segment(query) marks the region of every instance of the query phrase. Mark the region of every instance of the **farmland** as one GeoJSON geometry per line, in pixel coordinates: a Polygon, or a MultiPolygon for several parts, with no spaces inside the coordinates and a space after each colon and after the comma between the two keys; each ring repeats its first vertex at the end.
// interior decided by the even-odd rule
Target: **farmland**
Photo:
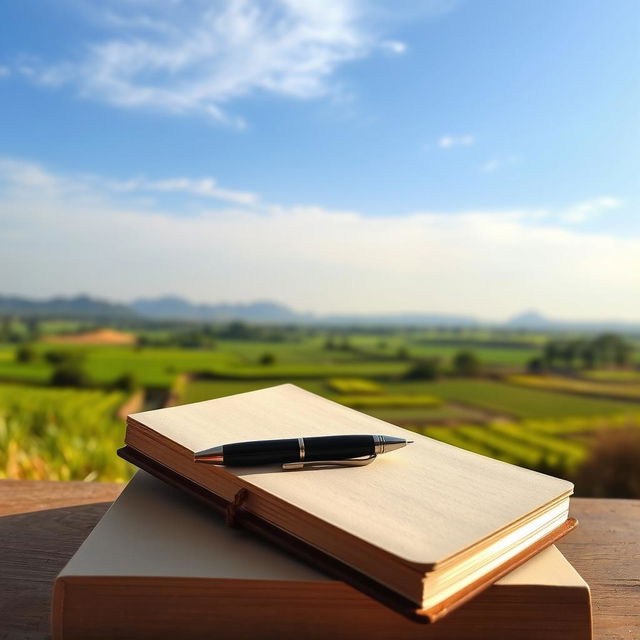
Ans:
{"type": "Polygon", "coordinates": [[[33,479],[76,480],[108,479],[123,480],[131,473],[125,463],[112,453],[121,445],[122,434],[120,425],[114,417],[125,398],[123,394],[80,390],[62,390],[3,384],[0,388],[0,477],[13,477],[33,479]]]}
{"type": "Polygon", "coordinates": [[[94,344],[78,339],[31,341],[26,347],[14,344],[0,344],[0,474],[6,477],[113,480],[126,478],[132,470],[113,453],[122,444],[123,424],[118,412],[136,390],[143,395],[145,408],[206,400],[289,382],[348,406],[456,446],[535,469],[572,477],[588,457],[591,445],[602,431],[640,431],[640,403],[637,362],[567,375],[561,371],[536,375],[527,371],[527,365],[545,346],[545,335],[474,331],[453,333],[446,330],[398,331],[291,329],[261,329],[259,334],[233,338],[205,333],[205,339],[193,346],[194,336],[188,332],[189,346],[173,339],[171,331],[140,331],[135,339],[122,339],[123,344],[94,344]],[[69,379],[69,368],[83,376],[69,379]],[[67,376],[55,378],[61,367],[67,376]]]}

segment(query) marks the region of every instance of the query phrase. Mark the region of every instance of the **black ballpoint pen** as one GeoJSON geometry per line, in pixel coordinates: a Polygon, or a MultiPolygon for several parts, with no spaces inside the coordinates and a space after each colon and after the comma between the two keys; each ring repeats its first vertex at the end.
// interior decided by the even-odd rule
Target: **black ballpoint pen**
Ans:
{"type": "Polygon", "coordinates": [[[245,442],[221,445],[194,453],[194,462],[228,466],[250,466],[276,464],[282,464],[282,468],[286,470],[300,469],[304,467],[333,465],[344,466],[359,466],[370,463],[377,455],[398,449],[412,442],[402,438],[380,435],[338,435],[334,436],[307,437],[245,442]]]}

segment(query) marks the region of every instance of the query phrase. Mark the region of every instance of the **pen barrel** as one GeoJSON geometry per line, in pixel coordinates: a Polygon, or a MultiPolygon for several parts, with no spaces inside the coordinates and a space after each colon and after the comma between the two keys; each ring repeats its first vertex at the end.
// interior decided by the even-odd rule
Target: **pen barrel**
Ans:
{"type": "Polygon", "coordinates": [[[342,436],[329,436],[283,439],[254,442],[247,442],[223,445],[224,466],[247,466],[277,464],[302,461],[317,461],[352,458],[370,455],[374,454],[374,440],[372,435],[346,435],[342,436]]]}
{"type": "Polygon", "coordinates": [[[305,461],[313,461],[336,460],[372,455],[374,452],[374,438],[370,435],[346,435],[342,436],[325,436],[304,438],[305,453],[304,458],[305,461]]]}
{"type": "Polygon", "coordinates": [[[223,457],[225,466],[247,466],[277,464],[298,461],[300,449],[298,439],[280,439],[255,442],[245,442],[223,445],[223,457]]]}

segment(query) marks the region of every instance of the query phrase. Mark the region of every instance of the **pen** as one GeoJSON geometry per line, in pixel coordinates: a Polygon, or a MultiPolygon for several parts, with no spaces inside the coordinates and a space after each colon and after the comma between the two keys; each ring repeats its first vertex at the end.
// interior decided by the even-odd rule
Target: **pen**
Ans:
{"type": "Polygon", "coordinates": [[[228,466],[247,466],[281,464],[284,470],[300,469],[304,467],[333,465],[346,466],[359,466],[370,463],[377,455],[401,448],[412,442],[402,438],[380,435],[337,435],[333,436],[306,437],[233,443],[217,446],[194,453],[194,462],[228,466]]]}

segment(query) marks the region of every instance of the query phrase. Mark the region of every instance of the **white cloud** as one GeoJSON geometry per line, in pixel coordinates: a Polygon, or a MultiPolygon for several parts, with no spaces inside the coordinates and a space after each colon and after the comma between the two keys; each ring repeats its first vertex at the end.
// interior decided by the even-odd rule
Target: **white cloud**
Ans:
{"type": "Polygon", "coordinates": [[[332,80],[337,69],[345,63],[368,56],[380,49],[401,55],[406,49],[405,43],[380,38],[367,15],[375,10],[362,0],[324,0],[318,3],[299,0],[231,0],[208,2],[185,0],[170,3],[116,2],[108,9],[78,0],[86,13],[114,35],[103,40],[89,43],[79,58],[39,65],[32,59],[21,66],[21,73],[35,82],[52,86],[74,85],[82,96],[126,108],[143,108],[179,114],[200,113],[214,120],[242,129],[245,121],[227,110],[233,100],[259,92],[268,92],[298,99],[312,99],[339,92],[332,80]]]}
{"type": "Polygon", "coordinates": [[[8,67],[0,65],[0,78],[7,77],[11,74],[10,70],[8,67]]]}
{"type": "Polygon", "coordinates": [[[562,225],[549,213],[525,209],[508,211],[426,212],[394,216],[370,216],[348,211],[329,211],[319,207],[241,206],[221,210],[201,209],[199,216],[183,216],[181,211],[155,211],[113,198],[106,179],[57,176],[36,165],[6,161],[0,164],[0,223],[4,238],[0,290],[40,295],[86,291],[106,297],[124,299],[175,292],[197,300],[245,300],[270,298],[319,311],[387,312],[409,310],[475,313],[485,317],[504,317],[524,308],[538,307],[558,317],[640,319],[640,236],[617,237],[603,233],[582,233],[562,225]]]}
{"type": "Polygon", "coordinates": [[[481,165],[480,171],[484,173],[492,173],[504,168],[516,165],[520,162],[520,156],[513,154],[499,156],[491,158],[481,165]]]}
{"type": "Polygon", "coordinates": [[[391,53],[398,54],[404,54],[407,50],[407,46],[404,42],[390,40],[388,41],[383,41],[380,45],[381,48],[391,53]]]}
{"type": "Polygon", "coordinates": [[[116,191],[127,192],[139,191],[154,192],[173,192],[214,199],[244,205],[252,205],[258,201],[258,196],[251,192],[231,190],[220,187],[215,179],[211,178],[192,179],[183,177],[177,177],[160,180],[150,180],[138,178],[122,182],[110,182],[109,186],[116,191]]]}
{"type": "Polygon", "coordinates": [[[475,136],[467,134],[466,135],[454,136],[444,136],[439,138],[437,143],[439,147],[445,149],[449,149],[454,147],[465,146],[469,146],[475,143],[475,136]]]}
{"type": "Polygon", "coordinates": [[[596,217],[604,211],[619,208],[622,203],[619,199],[609,196],[602,196],[575,204],[560,214],[560,219],[569,224],[578,224],[586,222],[596,217]]]}

